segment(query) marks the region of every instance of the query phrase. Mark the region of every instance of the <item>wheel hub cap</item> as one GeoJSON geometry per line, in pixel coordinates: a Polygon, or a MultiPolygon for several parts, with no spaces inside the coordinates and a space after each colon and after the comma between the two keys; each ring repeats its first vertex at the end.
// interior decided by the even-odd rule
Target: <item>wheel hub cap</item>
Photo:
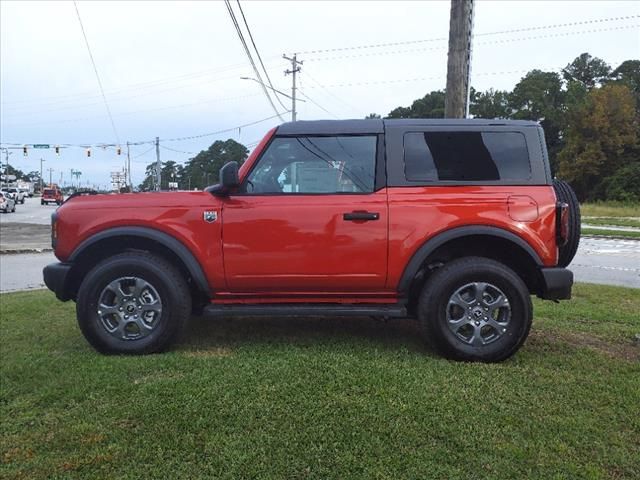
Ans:
{"type": "Polygon", "coordinates": [[[490,344],[497,340],[507,332],[511,318],[511,310],[507,296],[495,285],[484,282],[472,282],[461,287],[452,294],[447,305],[447,324],[450,330],[459,340],[474,346],[482,346],[490,344]]]}
{"type": "Polygon", "coordinates": [[[148,336],[159,324],[162,312],[162,302],[158,293],[154,286],[146,280],[136,277],[121,277],[109,283],[101,292],[98,303],[97,314],[102,327],[111,335],[120,340],[134,340],[148,336]]]}

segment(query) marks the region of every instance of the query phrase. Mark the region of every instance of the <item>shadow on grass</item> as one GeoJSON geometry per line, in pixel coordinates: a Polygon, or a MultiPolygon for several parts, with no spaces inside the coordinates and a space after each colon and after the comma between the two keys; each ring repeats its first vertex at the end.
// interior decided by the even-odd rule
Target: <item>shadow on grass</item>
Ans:
{"type": "Polygon", "coordinates": [[[178,345],[178,350],[232,350],[239,347],[273,345],[304,347],[308,346],[335,347],[342,349],[346,346],[366,345],[370,347],[388,349],[406,349],[428,354],[433,354],[420,335],[417,323],[411,320],[391,320],[387,322],[369,317],[255,317],[247,316],[222,318],[192,317],[178,345]]]}

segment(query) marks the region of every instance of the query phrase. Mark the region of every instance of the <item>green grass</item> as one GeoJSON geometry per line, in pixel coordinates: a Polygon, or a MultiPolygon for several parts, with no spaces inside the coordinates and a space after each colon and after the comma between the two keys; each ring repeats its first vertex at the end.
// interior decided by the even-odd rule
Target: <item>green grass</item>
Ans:
{"type": "Polygon", "coordinates": [[[582,203],[580,207],[582,216],[613,217],[640,217],[640,205],[639,203],[607,201],[609,202],[582,203]]]}
{"type": "Polygon", "coordinates": [[[584,235],[603,236],[618,237],[636,239],[640,239],[640,231],[634,231],[612,230],[592,228],[582,228],[580,232],[584,235]]]}
{"type": "Polygon", "coordinates": [[[439,358],[423,347],[412,321],[378,322],[368,319],[193,319],[181,343],[167,354],[138,357],[101,356],[90,349],[75,325],[73,303],[58,303],[48,291],[0,295],[0,423],[0,478],[118,478],[271,478],[275,479],[526,478],[636,478],[640,469],[640,348],[631,340],[640,330],[640,290],[578,284],[573,300],[559,304],[536,301],[535,321],[529,341],[513,359],[497,365],[455,363],[439,358]]]}
{"type": "Polygon", "coordinates": [[[612,217],[583,217],[581,222],[592,225],[614,226],[635,227],[640,228],[640,218],[612,217]]]}

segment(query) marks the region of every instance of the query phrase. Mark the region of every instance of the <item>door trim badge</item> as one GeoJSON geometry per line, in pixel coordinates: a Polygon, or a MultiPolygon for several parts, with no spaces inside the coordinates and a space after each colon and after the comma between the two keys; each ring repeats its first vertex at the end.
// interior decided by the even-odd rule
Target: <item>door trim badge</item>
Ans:
{"type": "Polygon", "coordinates": [[[217,211],[204,211],[203,214],[203,220],[208,223],[212,223],[216,221],[218,217],[217,211]]]}

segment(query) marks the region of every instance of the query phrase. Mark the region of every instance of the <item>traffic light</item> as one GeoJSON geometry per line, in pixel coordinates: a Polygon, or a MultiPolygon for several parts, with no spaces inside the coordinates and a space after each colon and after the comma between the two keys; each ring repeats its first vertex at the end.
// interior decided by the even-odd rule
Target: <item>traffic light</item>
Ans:
{"type": "Polygon", "coordinates": [[[23,149],[23,154],[24,156],[28,156],[28,151],[27,146],[24,146],[23,149]]]}
{"type": "Polygon", "coordinates": [[[59,146],[55,146],[55,153],[58,157],[60,154],[60,148],[59,146]]]}
{"type": "Polygon", "coordinates": [[[118,146],[116,152],[117,150],[117,155],[121,155],[121,148],[122,147],[118,146]]]}
{"type": "Polygon", "coordinates": [[[91,149],[89,148],[87,148],[86,153],[87,153],[87,157],[91,157],[91,149]]]}

